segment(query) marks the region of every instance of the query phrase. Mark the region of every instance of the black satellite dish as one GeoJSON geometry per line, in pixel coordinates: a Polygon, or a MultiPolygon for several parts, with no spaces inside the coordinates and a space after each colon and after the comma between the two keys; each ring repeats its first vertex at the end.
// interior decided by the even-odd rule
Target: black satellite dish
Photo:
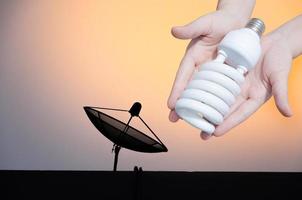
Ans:
{"type": "Polygon", "coordinates": [[[85,106],[84,109],[90,120],[99,131],[107,138],[114,143],[112,150],[115,154],[113,171],[116,171],[118,160],[119,151],[123,147],[135,151],[149,153],[167,152],[168,150],[166,147],[151,129],[139,115],[142,106],[139,102],[135,102],[129,110],[95,107],[85,106]],[[154,135],[157,140],[152,138],[140,131],[131,126],[130,127],[130,122],[133,117],[138,117],[143,123],[150,131],[154,135]],[[109,110],[126,112],[130,112],[130,117],[127,123],[125,123],[108,115],[98,110],[109,110]]]}

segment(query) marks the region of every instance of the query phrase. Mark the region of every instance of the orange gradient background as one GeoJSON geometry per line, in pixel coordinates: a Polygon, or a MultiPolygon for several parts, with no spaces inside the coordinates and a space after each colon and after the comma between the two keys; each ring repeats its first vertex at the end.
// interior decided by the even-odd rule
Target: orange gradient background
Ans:
{"type": "MultiPolygon", "coordinates": [[[[185,24],[200,16],[216,9],[216,1],[194,0],[187,1],[163,0],[141,1],[137,0],[121,1],[50,1],[1,1],[0,6],[0,169],[53,169],[76,170],[111,170],[113,162],[112,143],[98,133],[86,116],[82,107],[88,105],[128,109],[134,101],[140,101],[143,106],[141,115],[167,146],[170,152],[158,154],[144,154],[122,149],[118,166],[120,170],[132,170],[134,165],[142,166],[144,170],[174,170],[197,171],[209,170],[238,171],[302,171],[302,56],[294,60],[289,80],[289,98],[294,114],[293,118],[284,118],[277,110],[272,99],[246,121],[222,137],[201,141],[198,130],[181,121],[174,124],[168,121],[168,110],[166,103],[178,66],[188,41],[181,41],[171,37],[170,30],[172,26],[185,24]]],[[[271,0],[262,1],[258,0],[252,16],[262,18],[266,24],[266,34],[302,12],[302,1],[298,0],[283,1],[271,0]]],[[[134,121],[133,125],[142,127],[134,121]]]]}

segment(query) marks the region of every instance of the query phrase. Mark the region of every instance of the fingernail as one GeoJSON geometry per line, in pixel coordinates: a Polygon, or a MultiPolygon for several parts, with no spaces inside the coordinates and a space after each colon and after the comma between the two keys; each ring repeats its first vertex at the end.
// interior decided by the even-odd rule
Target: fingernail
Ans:
{"type": "Polygon", "coordinates": [[[200,136],[203,140],[207,140],[211,138],[212,135],[210,135],[206,133],[201,132],[200,136]]]}
{"type": "Polygon", "coordinates": [[[169,120],[172,122],[176,122],[177,120],[176,116],[171,112],[169,114],[169,120]]]}

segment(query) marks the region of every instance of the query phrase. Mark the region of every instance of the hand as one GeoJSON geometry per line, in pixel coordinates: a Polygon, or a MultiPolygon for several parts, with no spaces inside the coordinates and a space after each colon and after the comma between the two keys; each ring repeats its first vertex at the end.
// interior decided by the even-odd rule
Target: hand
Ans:
{"type": "MultiPolygon", "coordinates": [[[[288,77],[291,66],[293,56],[287,41],[286,37],[276,31],[276,32],[263,37],[261,42],[262,50],[262,55],[256,67],[247,74],[246,79],[241,88],[242,88],[241,94],[237,97],[236,101],[232,107],[229,115],[227,116],[222,124],[216,127],[214,134],[216,136],[220,136],[222,135],[245,120],[250,116],[263,104],[272,96],[274,96],[275,103],[280,112],[286,117],[290,117],[292,114],[288,101],[287,87],[288,77]]],[[[201,133],[203,139],[207,139],[211,137],[201,133]]]]}
{"type": "Polygon", "coordinates": [[[179,118],[174,110],[176,102],[179,97],[187,84],[190,80],[194,71],[200,64],[213,59],[216,54],[217,46],[221,40],[226,34],[232,30],[236,29],[241,28],[245,25],[248,19],[243,18],[245,17],[240,17],[225,10],[219,10],[214,12],[207,15],[201,17],[189,24],[184,26],[176,27],[172,27],[172,35],[179,39],[192,39],[187,48],[184,56],[182,60],[176,76],[170,96],[168,100],[168,106],[171,110],[169,116],[170,121],[176,122],[179,118]]]}

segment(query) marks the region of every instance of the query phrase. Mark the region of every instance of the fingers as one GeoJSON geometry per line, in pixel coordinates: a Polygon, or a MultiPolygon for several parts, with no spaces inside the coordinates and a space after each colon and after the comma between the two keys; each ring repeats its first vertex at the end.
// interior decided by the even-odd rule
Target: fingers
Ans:
{"type": "MultiPolygon", "coordinates": [[[[169,115],[170,122],[175,122],[180,118],[174,110],[176,102],[179,97],[191,78],[193,73],[195,69],[195,62],[192,56],[187,52],[182,60],[175,79],[167,104],[171,111],[169,115]]],[[[180,39],[191,39],[199,37],[201,35],[205,35],[209,33],[211,29],[212,18],[210,14],[199,18],[189,24],[183,26],[173,27],[171,31],[173,36],[180,39]]]]}
{"type": "Polygon", "coordinates": [[[211,15],[205,15],[207,16],[202,16],[190,23],[186,25],[182,26],[177,26],[172,28],[171,32],[173,36],[179,39],[192,39],[200,36],[201,35],[206,35],[210,33],[211,29],[211,24],[212,22],[211,15]]]}
{"type": "MultiPolygon", "coordinates": [[[[181,62],[179,69],[178,69],[170,95],[168,99],[168,107],[172,110],[174,110],[176,102],[179,97],[189,81],[195,69],[195,63],[192,57],[188,55],[185,55],[181,62]]],[[[174,115],[175,114],[171,115],[174,116],[174,115]]]]}
{"type": "Polygon", "coordinates": [[[272,92],[274,97],[275,103],[280,113],[286,117],[288,117],[292,116],[292,111],[289,105],[288,98],[288,71],[280,71],[272,76],[272,92]]]}
{"type": "Polygon", "coordinates": [[[292,62],[292,56],[288,48],[286,40],[279,39],[276,35],[277,39],[272,37],[272,43],[275,39],[277,42],[275,46],[271,47],[264,57],[264,67],[267,69],[269,82],[272,88],[272,94],[274,97],[275,103],[277,107],[281,114],[287,117],[292,116],[292,112],[288,100],[288,77],[292,62]]]}
{"type": "Polygon", "coordinates": [[[210,139],[210,138],[213,136],[206,133],[201,132],[200,135],[201,139],[206,140],[210,139]]]}
{"type": "Polygon", "coordinates": [[[169,114],[169,120],[172,122],[177,122],[179,119],[179,117],[175,111],[176,110],[171,110],[169,114]]]}
{"type": "Polygon", "coordinates": [[[191,77],[195,69],[195,64],[194,59],[187,55],[186,54],[182,60],[175,79],[174,82],[167,104],[169,109],[171,109],[171,111],[169,115],[169,120],[172,122],[177,122],[179,118],[179,117],[175,111],[175,105],[177,100],[185,88],[191,77]]]}
{"type": "Polygon", "coordinates": [[[228,116],[222,124],[216,127],[214,134],[216,136],[221,136],[234,127],[238,125],[245,120],[251,116],[262,104],[262,102],[257,100],[258,99],[252,99],[250,98],[241,104],[232,114],[228,116]]]}

